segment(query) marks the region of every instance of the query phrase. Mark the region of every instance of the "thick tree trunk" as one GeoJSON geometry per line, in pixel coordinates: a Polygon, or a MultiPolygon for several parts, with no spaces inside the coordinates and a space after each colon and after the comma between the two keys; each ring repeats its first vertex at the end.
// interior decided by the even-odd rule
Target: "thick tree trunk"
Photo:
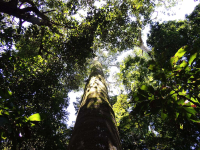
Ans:
{"type": "Polygon", "coordinates": [[[94,60],[93,65],[90,76],[88,82],[85,87],[84,95],[83,95],[81,104],[76,121],[73,133],[69,145],[68,150],[121,150],[120,141],[118,131],[116,125],[114,113],[110,105],[108,100],[109,98],[105,80],[101,64],[96,60],[94,60]]]}

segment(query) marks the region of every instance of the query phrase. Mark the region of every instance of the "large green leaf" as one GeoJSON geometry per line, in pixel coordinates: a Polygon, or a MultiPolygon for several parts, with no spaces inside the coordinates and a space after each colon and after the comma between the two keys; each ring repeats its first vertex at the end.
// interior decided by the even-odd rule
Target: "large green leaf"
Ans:
{"type": "Polygon", "coordinates": [[[187,112],[193,115],[197,114],[196,113],[196,110],[192,107],[183,107],[187,112]]]}
{"type": "Polygon", "coordinates": [[[186,53],[186,50],[187,46],[185,46],[181,48],[176,52],[177,53],[173,56],[175,57],[171,57],[170,62],[172,66],[176,64],[179,59],[186,53]]]}
{"type": "Polygon", "coordinates": [[[175,57],[176,56],[170,58],[171,67],[172,66],[174,66],[179,59],[177,56],[175,57]]]}
{"type": "Polygon", "coordinates": [[[187,46],[185,46],[181,48],[176,52],[175,57],[181,58],[186,52],[187,46]]]}
{"type": "Polygon", "coordinates": [[[185,67],[187,64],[186,60],[185,62],[184,60],[180,65],[180,67],[185,67]]]}
{"type": "Polygon", "coordinates": [[[200,123],[200,120],[194,120],[192,119],[190,120],[196,123],[200,123]]]}
{"type": "Polygon", "coordinates": [[[190,57],[188,63],[189,61],[190,66],[196,57],[197,55],[197,54],[196,52],[195,54],[194,54],[190,57]]]}
{"type": "Polygon", "coordinates": [[[39,113],[37,113],[32,115],[28,118],[30,121],[41,121],[41,118],[39,113]]]}

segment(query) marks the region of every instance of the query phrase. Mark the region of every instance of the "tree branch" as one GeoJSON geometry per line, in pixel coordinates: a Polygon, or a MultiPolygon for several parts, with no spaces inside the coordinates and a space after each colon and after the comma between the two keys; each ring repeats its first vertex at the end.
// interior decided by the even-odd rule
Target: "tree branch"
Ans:
{"type": "Polygon", "coordinates": [[[140,30],[139,34],[140,48],[144,51],[148,53],[151,51],[145,46],[141,36],[141,32],[140,30]]]}
{"type": "Polygon", "coordinates": [[[140,46],[139,47],[143,50],[141,51],[145,51],[153,60],[153,58],[150,52],[151,52],[144,44],[143,39],[142,41],[141,31],[140,29],[139,36],[140,46]]]}
{"type": "Polygon", "coordinates": [[[51,11],[47,11],[43,12],[43,14],[55,11],[57,10],[49,10],[51,11]]]}
{"type": "Polygon", "coordinates": [[[25,21],[29,22],[33,24],[36,24],[40,26],[43,25],[51,27],[51,22],[50,24],[49,19],[47,20],[43,20],[49,18],[43,15],[41,15],[42,13],[37,10],[37,8],[30,7],[22,9],[17,8],[16,6],[11,3],[13,1],[9,2],[6,2],[0,1],[0,12],[4,13],[8,13],[6,14],[11,15],[15,17],[23,19],[25,21]],[[32,11],[32,10],[40,17],[43,19],[40,19],[36,17],[35,16],[30,14],[28,11],[32,11]]]}
{"type": "MultiPolygon", "coordinates": [[[[51,28],[53,24],[63,26],[67,28],[74,28],[69,26],[65,24],[66,25],[61,25],[50,20],[44,13],[52,12],[50,11],[44,12],[40,12],[34,3],[30,0],[20,0],[21,4],[20,6],[25,2],[31,5],[31,7],[27,7],[22,9],[18,8],[17,7],[18,0],[13,0],[9,2],[0,1],[0,12],[4,13],[8,13],[6,14],[11,15],[18,18],[36,25],[40,26],[44,25],[49,27],[51,28]],[[31,11],[35,13],[35,15],[31,15],[30,13],[31,11]],[[38,16],[35,16],[36,15],[38,16]]],[[[51,10],[54,11],[56,10],[51,10]]]]}

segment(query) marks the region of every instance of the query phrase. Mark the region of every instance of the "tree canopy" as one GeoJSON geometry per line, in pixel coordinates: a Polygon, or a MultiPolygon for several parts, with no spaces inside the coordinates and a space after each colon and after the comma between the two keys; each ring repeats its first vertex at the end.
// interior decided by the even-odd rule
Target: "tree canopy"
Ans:
{"type": "Polygon", "coordinates": [[[66,125],[68,114],[66,110],[69,104],[68,93],[73,90],[77,90],[83,87],[91,71],[90,61],[97,55],[101,61],[107,76],[109,72],[110,64],[114,64],[116,59],[122,52],[134,49],[133,55],[126,57],[123,62],[115,65],[120,67],[120,73],[116,76],[119,84],[123,85],[125,90],[110,99],[115,114],[123,149],[182,149],[199,148],[200,117],[199,112],[200,107],[199,94],[199,44],[200,31],[199,24],[199,17],[200,5],[182,21],[173,21],[161,23],[154,22],[152,15],[161,4],[168,9],[178,3],[174,0],[163,1],[147,0],[104,0],[101,7],[97,6],[98,1],[90,0],[56,0],[0,0],[0,7],[0,88],[0,127],[1,149],[28,149],[32,148],[39,149],[67,149],[72,132],[72,128],[66,125]],[[151,24],[151,28],[147,43],[151,51],[147,51],[142,40],[142,31],[147,24],[151,24]],[[81,14],[81,11],[86,13],[86,15],[81,14]]]}
{"type": "MultiPolygon", "coordinates": [[[[126,105],[126,110],[122,118],[119,122],[120,135],[123,135],[121,140],[124,145],[125,149],[137,148],[142,149],[184,149],[199,148],[199,132],[200,126],[199,109],[199,76],[199,34],[198,19],[200,5],[198,5],[192,13],[183,21],[175,21],[165,22],[161,24],[157,23],[152,24],[150,35],[147,42],[153,49],[153,59],[149,58],[144,59],[145,56],[137,55],[133,57],[128,57],[121,66],[121,72],[119,76],[128,92],[129,100],[125,99],[123,101],[126,105]]],[[[124,107],[119,107],[117,112],[122,110],[124,107]]]]}

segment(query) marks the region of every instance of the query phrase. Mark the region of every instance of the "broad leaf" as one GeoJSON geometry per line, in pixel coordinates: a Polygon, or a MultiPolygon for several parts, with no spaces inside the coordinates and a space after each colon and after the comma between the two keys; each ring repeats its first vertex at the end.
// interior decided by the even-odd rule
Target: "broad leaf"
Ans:
{"type": "Polygon", "coordinates": [[[183,107],[187,112],[193,115],[197,114],[196,113],[196,110],[192,107],[183,107]]]}
{"type": "Polygon", "coordinates": [[[197,53],[193,54],[189,59],[189,64],[191,65],[195,58],[196,58],[197,54],[197,53]]]}
{"type": "Polygon", "coordinates": [[[181,58],[186,52],[186,50],[187,46],[185,46],[181,48],[176,52],[175,57],[181,58]]]}
{"type": "Polygon", "coordinates": [[[41,118],[39,113],[37,113],[32,115],[28,118],[30,121],[41,121],[41,118]]]}

